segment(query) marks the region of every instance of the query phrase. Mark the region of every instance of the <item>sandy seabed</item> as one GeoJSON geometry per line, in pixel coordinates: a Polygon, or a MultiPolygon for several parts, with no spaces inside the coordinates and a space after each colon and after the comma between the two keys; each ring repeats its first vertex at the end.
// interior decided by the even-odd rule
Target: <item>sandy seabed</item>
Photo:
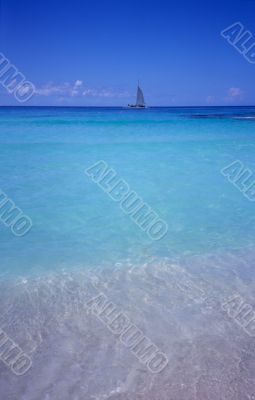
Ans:
{"type": "Polygon", "coordinates": [[[132,265],[127,262],[118,263],[114,268],[92,269],[78,268],[72,271],[63,271],[38,277],[23,277],[2,281],[0,285],[1,309],[0,327],[31,357],[32,366],[23,376],[17,376],[4,363],[0,361],[0,386],[1,398],[5,400],[176,400],[255,400],[255,339],[242,323],[229,314],[226,302],[238,295],[251,309],[255,309],[254,261],[255,257],[254,250],[222,254],[189,257],[176,262],[166,259],[151,259],[144,265],[132,265]],[[95,314],[86,304],[101,292],[111,302],[167,356],[168,364],[160,373],[152,373],[145,363],[134,354],[95,314]]]}

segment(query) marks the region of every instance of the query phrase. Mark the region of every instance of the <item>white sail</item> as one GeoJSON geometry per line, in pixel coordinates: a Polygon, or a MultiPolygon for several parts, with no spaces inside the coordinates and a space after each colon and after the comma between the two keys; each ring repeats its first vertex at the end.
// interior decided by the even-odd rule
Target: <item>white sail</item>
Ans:
{"type": "Polygon", "coordinates": [[[144,97],[142,90],[139,86],[138,84],[137,91],[136,106],[140,106],[144,107],[145,106],[145,102],[144,97]]]}
{"type": "Polygon", "coordinates": [[[136,103],[134,104],[128,104],[128,107],[131,108],[142,109],[147,108],[146,106],[144,97],[143,92],[139,85],[139,81],[138,83],[137,90],[136,103]]]}

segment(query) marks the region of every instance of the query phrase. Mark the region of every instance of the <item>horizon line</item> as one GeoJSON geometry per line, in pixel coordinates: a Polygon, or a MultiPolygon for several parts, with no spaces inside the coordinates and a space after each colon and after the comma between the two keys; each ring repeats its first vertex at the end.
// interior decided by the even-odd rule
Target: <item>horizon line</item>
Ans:
{"type": "MultiPolygon", "coordinates": [[[[107,105],[54,105],[0,105],[0,108],[8,107],[11,108],[33,108],[39,107],[44,108],[48,107],[57,108],[120,108],[130,110],[129,108],[125,106],[107,105]]],[[[205,108],[226,107],[238,108],[243,107],[255,107],[255,105],[191,105],[182,105],[178,106],[168,105],[164,105],[160,106],[149,106],[146,108],[141,110],[147,110],[151,108],[199,108],[203,107],[205,108]]]]}

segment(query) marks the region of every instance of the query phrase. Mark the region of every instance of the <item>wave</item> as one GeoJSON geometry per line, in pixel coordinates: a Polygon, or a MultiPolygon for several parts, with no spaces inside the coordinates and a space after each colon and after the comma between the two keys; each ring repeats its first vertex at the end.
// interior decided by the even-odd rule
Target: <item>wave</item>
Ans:
{"type": "Polygon", "coordinates": [[[249,120],[253,120],[255,119],[255,115],[251,115],[235,114],[228,114],[230,113],[222,114],[211,114],[207,113],[209,114],[193,114],[192,113],[191,118],[198,119],[236,119],[243,120],[241,119],[249,120]]]}

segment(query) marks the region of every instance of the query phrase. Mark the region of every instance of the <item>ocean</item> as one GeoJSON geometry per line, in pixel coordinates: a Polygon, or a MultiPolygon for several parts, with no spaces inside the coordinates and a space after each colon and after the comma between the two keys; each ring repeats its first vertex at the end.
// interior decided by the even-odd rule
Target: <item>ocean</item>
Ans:
{"type": "Polygon", "coordinates": [[[255,107],[159,107],[137,110],[120,108],[70,107],[0,107],[0,113],[0,250],[1,254],[0,287],[0,330],[22,350],[30,361],[18,375],[13,362],[4,357],[0,342],[0,379],[1,393],[4,400],[125,400],[255,400],[255,280],[254,264],[255,256],[255,192],[252,188],[255,181],[255,107]],[[29,231],[17,234],[11,214],[5,214],[1,195],[30,222],[29,231]],[[131,325],[137,329],[135,334],[155,347],[151,355],[135,349],[139,342],[126,342],[124,334],[131,325]],[[125,209],[123,200],[132,194],[151,215],[135,215],[136,209],[125,209]],[[159,220],[165,234],[153,235],[151,226],[159,220]],[[115,317],[119,323],[118,327],[111,325],[115,317]],[[102,181],[107,172],[109,180],[102,181]]]}

